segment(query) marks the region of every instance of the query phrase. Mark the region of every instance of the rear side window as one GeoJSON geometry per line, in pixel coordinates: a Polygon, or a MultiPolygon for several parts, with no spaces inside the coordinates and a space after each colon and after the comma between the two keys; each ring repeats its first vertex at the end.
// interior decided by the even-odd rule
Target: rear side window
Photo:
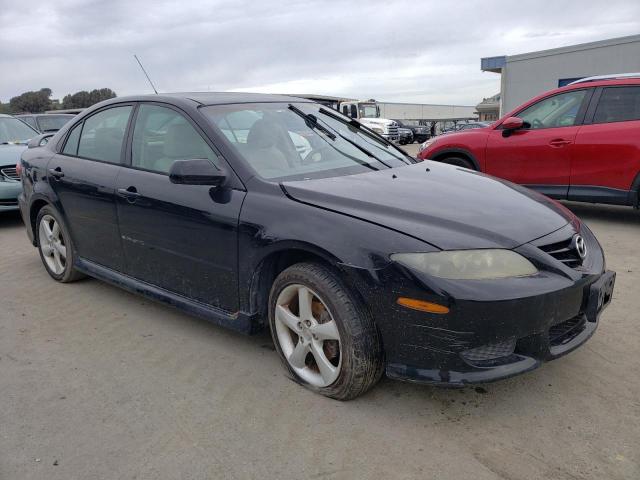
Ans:
{"type": "Polygon", "coordinates": [[[553,96],[540,101],[520,112],[517,116],[521,118],[525,123],[526,128],[534,129],[553,128],[571,126],[575,125],[578,112],[586,93],[586,90],[577,90],[553,96]]]}
{"type": "Polygon", "coordinates": [[[594,116],[593,123],[603,123],[640,120],[640,87],[632,86],[627,87],[612,87],[604,88],[600,97],[596,111],[594,116]]]}
{"type": "Polygon", "coordinates": [[[106,109],[90,117],[84,121],[84,127],[80,136],[78,148],[78,156],[85,158],[102,161],[110,163],[120,163],[122,146],[128,121],[132,110],[132,106],[122,106],[106,109]]]}
{"type": "Polygon", "coordinates": [[[82,128],[83,123],[81,122],[73,128],[67,139],[66,143],[62,152],[63,154],[73,156],[77,156],[79,139],[82,128]]]}
{"type": "Polygon", "coordinates": [[[135,123],[132,148],[132,166],[134,167],[161,173],[169,173],[172,164],[177,160],[198,159],[207,159],[215,164],[216,155],[195,129],[184,116],[172,109],[160,106],[143,104],[139,109],[135,123]]]}

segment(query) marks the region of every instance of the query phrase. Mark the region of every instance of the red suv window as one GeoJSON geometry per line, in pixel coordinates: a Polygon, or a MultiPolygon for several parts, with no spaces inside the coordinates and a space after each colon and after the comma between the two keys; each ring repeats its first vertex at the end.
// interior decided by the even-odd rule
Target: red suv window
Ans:
{"type": "Polygon", "coordinates": [[[606,123],[636,120],[640,120],[640,87],[636,86],[630,86],[626,87],[608,87],[603,89],[594,117],[593,123],[606,123]]]}

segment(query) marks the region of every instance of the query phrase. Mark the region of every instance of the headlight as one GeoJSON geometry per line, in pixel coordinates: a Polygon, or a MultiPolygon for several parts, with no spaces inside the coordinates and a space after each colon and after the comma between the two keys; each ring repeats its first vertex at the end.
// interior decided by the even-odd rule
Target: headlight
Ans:
{"type": "Polygon", "coordinates": [[[370,127],[372,128],[370,129],[379,134],[384,134],[384,129],[379,127],[370,127]]]}
{"type": "Polygon", "coordinates": [[[433,144],[437,141],[437,138],[435,137],[427,140],[420,145],[420,151],[421,151],[427,148],[433,144]]]}
{"type": "Polygon", "coordinates": [[[456,280],[469,280],[494,279],[532,275],[538,272],[537,268],[528,260],[517,253],[510,250],[498,249],[485,249],[483,250],[469,250],[447,251],[428,253],[399,253],[391,255],[391,259],[411,269],[441,278],[456,280]]]}

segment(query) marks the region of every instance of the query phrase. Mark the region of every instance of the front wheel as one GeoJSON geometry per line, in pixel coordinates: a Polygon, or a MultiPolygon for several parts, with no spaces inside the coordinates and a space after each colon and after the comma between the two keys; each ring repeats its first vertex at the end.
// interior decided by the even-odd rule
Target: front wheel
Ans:
{"type": "Polygon", "coordinates": [[[288,268],[277,277],[272,287],[269,300],[269,320],[272,337],[277,351],[284,365],[295,380],[311,390],[329,397],[344,400],[355,398],[370,389],[379,379],[383,370],[382,350],[379,335],[371,316],[344,284],[336,273],[321,265],[309,263],[301,263],[288,268]]]}

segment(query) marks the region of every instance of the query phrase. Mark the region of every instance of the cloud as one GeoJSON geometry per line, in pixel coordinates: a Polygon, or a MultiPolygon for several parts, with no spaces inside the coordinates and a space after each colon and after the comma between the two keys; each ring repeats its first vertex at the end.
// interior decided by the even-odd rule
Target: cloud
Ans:
{"type": "Polygon", "coordinates": [[[137,53],[160,91],[233,90],[291,93],[318,93],[393,101],[472,104],[499,91],[499,75],[480,72],[480,57],[525,52],[637,33],[640,29],[640,5],[634,2],[610,0],[604,10],[600,2],[565,1],[559,15],[556,1],[522,1],[514,5],[495,0],[446,2],[397,0],[344,2],[338,0],[188,1],[64,0],[31,3],[28,13],[19,2],[0,0],[0,98],[4,101],[24,91],[50,87],[56,98],[77,90],[110,87],[120,95],[147,92],[151,89],[132,56],[137,53]]]}

